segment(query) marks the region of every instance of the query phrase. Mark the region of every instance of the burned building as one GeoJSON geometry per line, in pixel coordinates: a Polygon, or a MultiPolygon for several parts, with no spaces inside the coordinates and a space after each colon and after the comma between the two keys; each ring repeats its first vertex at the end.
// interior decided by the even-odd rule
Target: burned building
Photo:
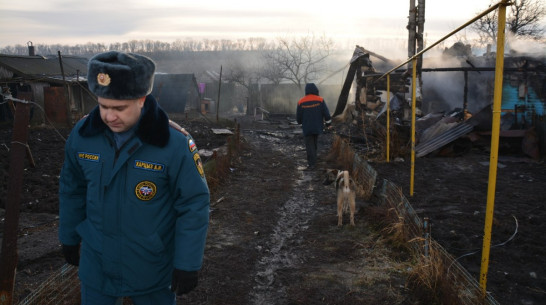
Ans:
{"type": "MultiPolygon", "coordinates": [[[[468,139],[486,138],[491,134],[493,93],[496,55],[488,51],[482,56],[472,56],[468,49],[459,47],[446,49],[440,58],[426,58],[420,70],[421,80],[417,85],[416,100],[417,120],[416,125],[417,156],[424,156],[464,137],[468,139]]],[[[535,159],[546,152],[546,115],[545,111],[546,95],[546,57],[512,54],[505,57],[503,76],[500,137],[503,144],[512,151],[519,151],[535,159]]],[[[387,85],[384,73],[394,66],[385,59],[381,59],[385,67],[378,69],[372,63],[370,57],[372,53],[357,45],[350,63],[351,67],[340,95],[334,116],[346,121],[358,118],[359,114],[366,113],[368,117],[378,119],[385,124],[386,96],[387,85]],[[345,119],[348,103],[354,107],[356,113],[345,119]],[[349,99],[349,92],[354,93],[349,99]]],[[[390,73],[390,114],[396,128],[407,134],[410,127],[411,113],[411,71],[399,69],[390,73]]],[[[381,58],[377,54],[373,54],[377,58],[381,58]]],[[[464,145],[467,149],[471,145],[464,145]]]]}
{"type": "Polygon", "coordinates": [[[198,85],[194,74],[156,74],[154,77],[154,83],[152,93],[160,105],[166,112],[173,113],[184,113],[188,109],[200,109],[200,103],[201,99],[198,85]]]}

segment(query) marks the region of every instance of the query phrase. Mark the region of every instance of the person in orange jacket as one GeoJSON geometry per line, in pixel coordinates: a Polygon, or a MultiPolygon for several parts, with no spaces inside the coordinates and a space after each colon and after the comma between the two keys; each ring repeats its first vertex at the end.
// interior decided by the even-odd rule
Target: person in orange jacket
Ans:
{"type": "Polygon", "coordinates": [[[319,96],[319,91],[317,87],[314,83],[307,83],[305,89],[305,96],[300,99],[297,106],[297,122],[302,125],[302,127],[306,149],[308,169],[312,170],[316,167],[318,143],[318,136],[323,133],[324,125],[329,129],[331,125],[331,116],[329,110],[323,97],[319,96]]]}

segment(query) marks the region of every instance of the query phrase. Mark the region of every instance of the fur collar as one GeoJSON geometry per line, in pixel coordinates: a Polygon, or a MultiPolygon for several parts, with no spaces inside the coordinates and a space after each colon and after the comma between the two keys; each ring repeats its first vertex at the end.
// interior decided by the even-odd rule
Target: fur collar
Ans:
{"type": "MultiPolygon", "coordinates": [[[[170,133],[169,128],[169,120],[167,115],[158,105],[153,96],[148,95],[145,101],[142,114],[137,126],[135,134],[144,142],[155,146],[162,147],[166,146],[169,140],[170,133]]],[[[109,130],[107,126],[102,120],[100,116],[100,111],[98,105],[89,113],[78,132],[83,137],[89,137],[94,136],[109,130]]]]}

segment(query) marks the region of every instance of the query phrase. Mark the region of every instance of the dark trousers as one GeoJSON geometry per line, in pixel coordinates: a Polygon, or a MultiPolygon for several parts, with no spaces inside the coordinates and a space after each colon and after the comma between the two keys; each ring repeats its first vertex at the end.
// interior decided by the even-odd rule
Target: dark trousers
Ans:
{"type": "Polygon", "coordinates": [[[316,165],[317,157],[318,134],[312,134],[310,135],[304,136],[305,145],[306,149],[308,166],[313,167],[316,165]]]}

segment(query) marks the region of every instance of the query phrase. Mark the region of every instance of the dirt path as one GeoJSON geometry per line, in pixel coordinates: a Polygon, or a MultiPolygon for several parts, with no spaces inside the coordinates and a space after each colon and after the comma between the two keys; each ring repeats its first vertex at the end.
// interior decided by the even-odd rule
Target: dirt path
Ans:
{"type": "MultiPolygon", "coordinates": [[[[364,214],[365,202],[357,201],[356,227],[337,228],[334,187],[322,185],[322,171],[305,171],[305,153],[300,135],[293,133],[298,129],[276,130],[245,129],[243,135],[248,142],[238,162],[233,165],[233,172],[229,180],[213,195],[211,223],[205,256],[204,268],[201,273],[201,283],[197,290],[182,298],[183,304],[402,304],[408,293],[404,287],[404,274],[409,265],[391,252],[380,235],[372,230],[364,214]]],[[[329,147],[329,136],[324,136],[321,141],[324,154],[329,147]]],[[[319,167],[328,167],[323,161],[319,167]]]]}

